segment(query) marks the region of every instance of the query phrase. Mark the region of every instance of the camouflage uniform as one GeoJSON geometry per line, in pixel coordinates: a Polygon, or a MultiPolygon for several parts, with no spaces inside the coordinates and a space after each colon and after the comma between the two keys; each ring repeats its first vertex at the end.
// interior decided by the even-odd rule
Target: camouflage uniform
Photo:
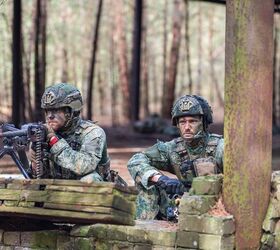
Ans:
{"type": "MultiPolygon", "coordinates": [[[[139,219],[155,219],[159,212],[163,215],[166,215],[166,210],[169,202],[164,190],[160,190],[157,186],[149,182],[149,178],[160,173],[161,170],[175,174],[182,183],[188,188],[190,187],[195,172],[189,170],[182,176],[180,169],[182,163],[188,160],[197,161],[204,159],[211,160],[216,163],[216,172],[220,174],[223,170],[223,146],[224,142],[222,136],[208,133],[207,126],[212,119],[212,116],[206,117],[206,110],[200,112],[205,114],[203,119],[207,119],[204,121],[206,128],[202,131],[200,131],[197,137],[195,146],[190,146],[185,140],[180,137],[177,138],[168,142],[163,142],[159,141],[153,146],[144,151],[145,152],[135,154],[128,162],[128,169],[138,189],[139,193],[137,200],[137,212],[136,217],[139,219]]],[[[174,125],[176,123],[175,118],[188,115],[196,115],[198,111],[190,112],[184,112],[178,115],[178,112],[174,112],[180,103],[185,100],[191,100],[195,107],[195,97],[200,98],[196,96],[185,96],[176,102],[173,108],[172,120],[174,125]]],[[[210,106],[208,106],[210,111],[210,106]]]]}
{"type": "Polygon", "coordinates": [[[70,179],[80,179],[87,182],[96,181],[103,181],[105,176],[109,170],[109,158],[107,153],[106,136],[102,128],[91,122],[82,120],[79,119],[73,133],[56,133],[61,139],[50,148],[49,155],[49,170],[44,172],[43,178],[70,179]]]}
{"type": "Polygon", "coordinates": [[[70,110],[67,121],[62,130],[54,132],[58,140],[53,146],[49,146],[47,155],[48,161],[44,163],[42,178],[67,179],[79,179],[88,182],[105,180],[110,171],[110,161],[107,153],[106,136],[104,130],[100,127],[92,122],[83,120],[79,117],[82,104],[82,98],[78,89],[70,84],[60,83],[47,88],[42,96],[41,107],[46,110],[50,109],[69,108],[70,110]]]}

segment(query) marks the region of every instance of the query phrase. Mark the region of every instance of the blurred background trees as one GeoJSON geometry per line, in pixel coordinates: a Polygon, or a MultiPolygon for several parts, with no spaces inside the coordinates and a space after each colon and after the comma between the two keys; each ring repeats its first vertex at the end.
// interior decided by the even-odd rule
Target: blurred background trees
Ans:
{"type": "MultiPolygon", "coordinates": [[[[40,99],[45,87],[57,82],[68,82],[74,84],[82,91],[84,102],[83,116],[109,126],[116,126],[129,123],[133,120],[141,119],[150,114],[157,113],[166,118],[170,118],[170,110],[174,99],[185,94],[199,94],[209,100],[215,112],[216,121],[223,121],[224,64],[225,50],[225,6],[206,2],[183,0],[159,0],[155,1],[143,0],[85,0],[81,1],[69,0],[52,1],[42,0],[12,1],[2,1],[0,7],[0,29],[1,33],[0,46],[0,80],[1,84],[0,101],[0,121],[14,121],[17,125],[24,122],[44,120],[40,107],[40,99]]],[[[274,123],[280,125],[279,72],[275,71],[274,123]]],[[[276,15],[275,36],[277,46],[279,19],[276,15]]],[[[279,51],[275,56],[275,67],[279,68],[279,51]]]]}

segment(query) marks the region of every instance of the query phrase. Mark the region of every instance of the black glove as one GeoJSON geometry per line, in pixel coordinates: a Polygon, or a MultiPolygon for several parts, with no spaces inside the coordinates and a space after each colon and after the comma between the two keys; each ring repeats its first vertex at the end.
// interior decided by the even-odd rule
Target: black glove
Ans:
{"type": "Polygon", "coordinates": [[[162,175],[164,176],[159,177],[159,178],[156,184],[159,187],[165,190],[167,194],[168,194],[175,195],[173,194],[183,195],[183,194],[185,190],[184,186],[178,179],[170,178],[166,176],[162,175]]]}

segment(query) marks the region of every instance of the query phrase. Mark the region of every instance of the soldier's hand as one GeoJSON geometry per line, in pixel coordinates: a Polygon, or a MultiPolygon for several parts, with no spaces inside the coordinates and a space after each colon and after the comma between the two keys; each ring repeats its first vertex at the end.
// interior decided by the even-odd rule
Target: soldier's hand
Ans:
{"type": "Polygon", "coordinates": [[[184,193],[185,189],[184,185],[177,179],[173,178],[170,178],[166,176],[162,175],[158,180],[156,183],[157,186],[165,190],[167,194],[171,194],[172,195],[177,194],[181,196],[184,193]]]}
{"type": "Polygon", "coordinates": [[[46,126],[46,131],[47,141],[51,140],[49,139],[52,138],[54,135],[55,137],[55,132],[52,127],[47,124],[44,124],[45,128],[46,126]]]}

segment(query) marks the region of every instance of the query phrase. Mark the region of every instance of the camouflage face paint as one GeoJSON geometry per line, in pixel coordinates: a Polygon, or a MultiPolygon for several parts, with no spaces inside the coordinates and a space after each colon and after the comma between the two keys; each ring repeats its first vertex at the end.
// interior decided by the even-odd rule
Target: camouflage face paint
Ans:
{"type": "Polygon", "coordinates": [[[55,131],[57,131],[62,128],[63,128],[67,121],[67,112],[63,109],[59,108],[61,109],[49,109],[45,110],[46,121],[49,126],[55,131]]]}

